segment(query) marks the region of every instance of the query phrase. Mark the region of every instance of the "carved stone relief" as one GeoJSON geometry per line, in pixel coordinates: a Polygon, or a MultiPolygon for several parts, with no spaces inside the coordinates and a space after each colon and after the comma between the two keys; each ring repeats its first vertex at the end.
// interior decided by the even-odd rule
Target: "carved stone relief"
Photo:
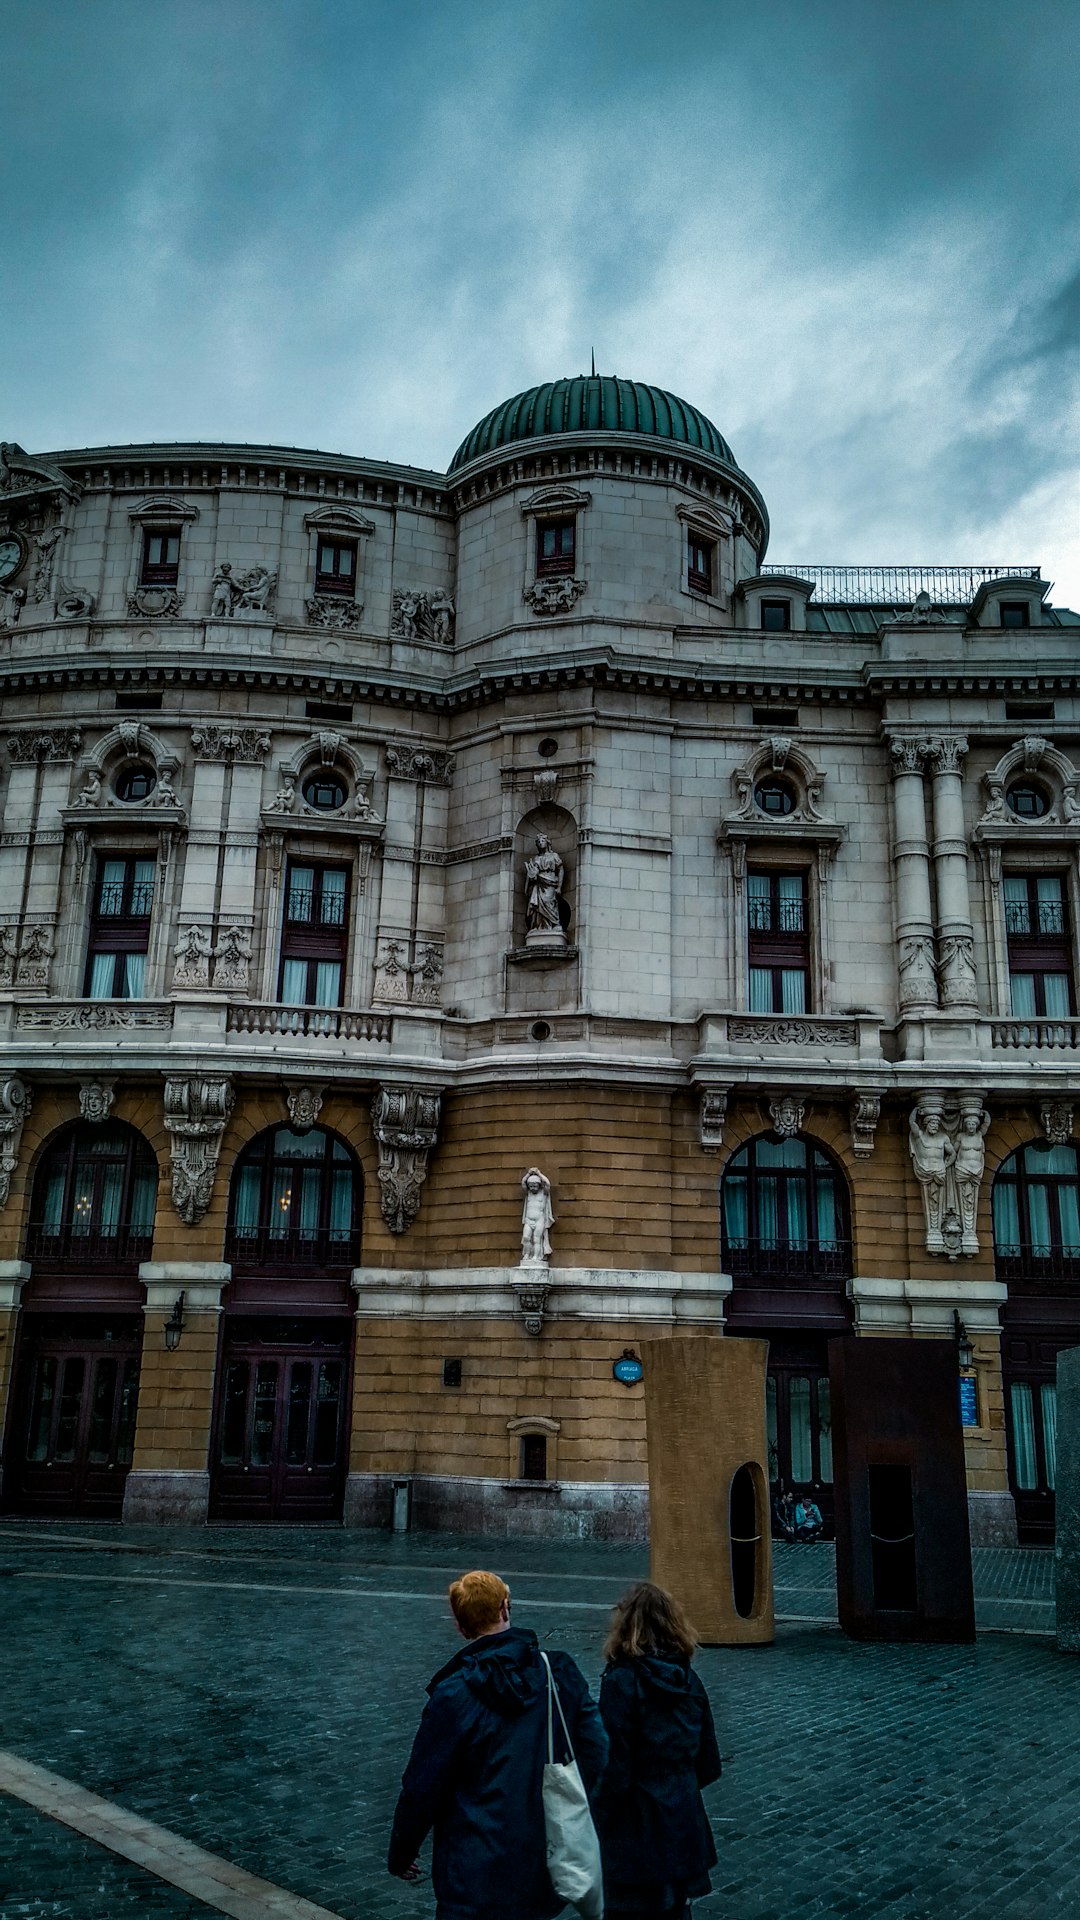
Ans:
{"type": "Polygon", "coordinates": [[[411,982],[411,998],[414,1005],[438,1006],[441,999],[441,986],[444,967],[442,946],[434,942],[427,942],[418,947],[416,960],[408,969],[411,982]]]}
{"type": "Polygon", "coordinates": [[[403,1003],[408,1001],[410,979],[407,961],[403,957],[406,950],[404,943],[387,939],[376,956],[373,1002],[379,1004],[403,1003]]]}
{"type": "Polygon", "coordinates": [[[24,1124],[31,1110],[33,1097],[29,1087],[19,1077],[11,1076],[0,1081],[0,1208],[6,1205],[10,1192],[11,1179],[17,1167],[24,1124]]]}
{"type": "Polygon", "coordinates": [[[879,1095],[858,1091],[852,1098],[850,1108],[850,1127],[853,1153],[856,1157],[867,1158],[873,1154],[876,1127],[879,1121],[881,1104],[879,1095]]]}
{"type": "Polygon", "coordinates": [[[149,618],[162,617],[177,617],[181,612],[184,598],[175,586],[139,585],[128,595],[127,610],[129,616],[149,618]]]}
{"type": "Polygon", "coordinates": [[[7,630],[18,624],[26,597],[26,591],[22,586],[0,588],[0,630],[7,630]]]}
{"type": "Polygon", "coordinates": [[[216,990],[232,990],[247,989],[249,982],[249,971],[253,949],[249,931],[245,926],[228,925],[218,930],[218,938],[213,950],[213,985],[216,990]]]}
{"type": "Polygon", "coordinates": [[[382,1217],[392,1233],[402,1233],[413,1223],[420,1208],[420,1190],[427,1175],[429,1156],[436,1143],[441,1106],[441,1094],[413,1088],[389,1085],[380,1087],[372,1102],[371,1113],[379,1154],[378,1176],[382,1217]]]}
{"type": "Polygon", "coordinates": [[[205,989],[209,986],[210,961],[213,943],[210,928],[194,924],[181,929],[180,936],[174,948],[176,964],[174,971],[174,986],[180,988],[205,989]]]}
{"type": "Polygon", "coordinates": [[[10,759],[15,763],[31,763],[72,759],[82,747],[82,734],[79,728],[60,726],[50,729],[37,730],[23,729],[8,735],[7,748],[10,759]]]}
{"type": "Polygon", "coordinates": [[[702,1149],[708,1152],[719,1151],[723,1145],[728,1096],[727,1090],[703,1089],[700,1096],[699,1115],[699,1136],[702,1149]]]}
{"type": "Polygon", "coordinates": [[[51,962],[55,954],[55,945],[51,927],[40,924],[23,926],[16,975],[16,985],[46,989],[49,985],[51,962]]]}
{"type": "Polygon", "coordinates": [[[454,768],[454,754],[398,744],[387,744],[386,751],[387,772],[395,777],[427,781],[432,784],[450,784],[454,768]]]}
{"type": "Polygon", "coordinates": [[[730,1016],[727,1024],[729,1040],[733,1042],[781,1044],[804,1047],[854,1045],[857,1040],[856,1022],[842,1019],[818,1020],[777,1015],[753,1017],[730,1016]]]}
{"type": "Polygon", "coordinates": [[[769,1103],[768,1111],[775,1131],[782,1138],[793,1138],[802,1130],[805,1113],[805,1102],[798,1101],[793,1095],[784,1095],[778,1100],[769,1103]]]}
{"type": "Polygon", "coordinates": [[[46,529],[37,535],[35,541],[35,558],[31,592],[34,602],[40,604],[49,597],[58,546],[64,530],[61,524],[46,529]]]}
{"type": "Polygon", "coordinates": [[[307,1083],[302,1083],[287,1090],[287,1108],[293,1130],[302,1134],[311,1130],[318,1122],[324,1102],[324,1088],[307,1083]]]}
{"type": "Polygon", "coordinates": [[[567,577],[537,580],[524,590],[523,598],[535,614],[549,616],[571,613],[578,599],[585,590],[587,584],[585,580],[567,577]]]}
{"type": "Polygon", "coordinates": [[[264,760],[270,751],[271,735],[269,731],[251,726],[230,728],[213,724],[192,728],[190,737],[198,758],[214,761],[232,761],[244,763],[258,763],[264,760]]]}
{"type": "Polygon", "coordinates": [[[165,1088],[165,1126],[171,1137],[172,1195],[175,1210],[184,1224],[193,1225],[202,1219],[211,1201],[223,1133],[236,1098],[229,1080],[219,1077],[166,1079],[165,1088]]]}
{"type": "Polygon", "coordinates": [[[1073,1132],[1074,1109],[1071,1103],[1056,1101],[1043,1101],[1039,1107],[1040,1120],[1045,1138],[1050,1145],[1066,1145],[1072,1140],[1073,1132]]]}
{"type": "Polygon", "coordinates": [[[942,1005],[958,1005],[970,1008],[973,1004],[977,1004],[977,982],[974,958],[973,938],[965,934],[947,934],[940,937],[938,970],[942,1005]]]}
{"type": "Polygon", "coordinates": [[[18,950],[18,939],[19,931],[18,924],[9,924],[0,927],[0,989],[10,989],[14,983],[14,973],[18,950]]]}
{"type": "Polygon", "coordinates": [[[433,592],[405,589],[393,592],[391,634],[404,641],[427,641],[448,646],[453,643],[455,612],[454,600],[442,590],[433,592]]]}
{"type": "Polygon", "coordinates": [[[81,1083],[79,1089],[79,1106],[82,1119],[91,1124],[101,1124],[109,1119],[114,1101],[115,1081],[95,1080],[81,1083]]]}
{"type": "Polygon", "coordinates": [[[256,618],[265,617],[272,608],[278,580],[277,572],[260,565],[241,573],[234,573],[230,562],[222,562],[213,576],[210,619],[256,618]]]}
{"type": "Polygon", "coordinates": [[[171,1006],[121,1005],[100,1004],[91,1006],[80,1005],[45,1008],[22,1006],[17,1009],[16,1025],[19,1030],[97,1032],[109,1030],[125,1031],[135,1029],[163,1029],[172,1026],[173,1012],[171,1006]]]}
{"type": "Polygon", "coordinates": [[[96,604],[95,595],[66,583],[62,583],[55,601],[55,614],[58,619],[72,621],[86,620],[92,617],[96,604]]]}
{"type": "Polygon", "coordinates": [[[359,628],[363,611],[363,601],[336,595],[316,594],[305,601],[308,624],[317,628],[347,631],[359,628]]]}

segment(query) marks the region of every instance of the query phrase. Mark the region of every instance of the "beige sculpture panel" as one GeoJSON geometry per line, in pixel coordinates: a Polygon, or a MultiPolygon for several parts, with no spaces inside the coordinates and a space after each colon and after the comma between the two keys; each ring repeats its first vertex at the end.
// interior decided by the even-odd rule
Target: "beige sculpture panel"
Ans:
{"type": "Polygon", "coordinates": [[[702,1337],[641,1343],[644,1366],[649,1487],[651,1578],[681,1601],[704,1644],[760,1645],[774,1639],[774,1625],[765,1390],[768,1342],[753,1339],[702,1337]]]}

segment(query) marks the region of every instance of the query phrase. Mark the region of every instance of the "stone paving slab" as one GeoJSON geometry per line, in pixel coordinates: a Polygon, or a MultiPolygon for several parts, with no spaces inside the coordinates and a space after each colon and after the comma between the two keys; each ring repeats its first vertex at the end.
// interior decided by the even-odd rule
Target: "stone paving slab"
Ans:
{"type": "MultiPolygon", "coordinates": [[[[510,1571],[518,1619],[575,1655],[595,1682],[609,1602],[645,1565],[641,1549],[373,1534],[160,1530],[14,1528],[0,1521],[0,1616],[9,1682],[2,1745],[349,1920],[430,1920],[431,1895],[389,1880],[382,1869],[390,1813],[430,1674],[455,1647],[443,1593],[449,1574],[486,1561],[510,1571]]],[[[1045,1633],[986,1633],[970,1648],[856,1646],[834,1628],[830,1550],[781,1545],[776,1567],[788,1617],[773,1649],[704,1651],[699,1666],[716,1711],[726,1775],[707,1797],[722,1863],[712,1898],[699,1904],[700,1920],[844,1920],[1035,1920],[1080,1914],[1080,1661],[1058,1654],[1045,1633]]],[[[996,1607],[1049,1607],[1053,1558],[1045,1553],[989,1568],[996,1607]]],[[[86,1920],[99,1920],[94,1903],[77,1905],[96,1868],[62,1854],[34,1895],[86,1920]]]]}

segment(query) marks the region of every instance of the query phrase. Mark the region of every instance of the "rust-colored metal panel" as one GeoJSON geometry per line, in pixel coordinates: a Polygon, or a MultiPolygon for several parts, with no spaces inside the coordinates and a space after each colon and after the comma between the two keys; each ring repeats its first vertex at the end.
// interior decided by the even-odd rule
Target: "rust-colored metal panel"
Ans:
{"type": "Polygon", "coordinates": [[[834,1441],[837,1588],[840,1625],[851,1637],[868,1640],[958,1642],[974,1639],[975,1627],[963,1437],[960,1416],[957,1353],[952,1341],[848,1338],[831,1341],[829,1355],[834,1441]]]}
{"type": "Polygon", "coordinates": [[[716,1645],[748,1645],[772,1642],[774,1625],[765,1392],[768,1342],[705,1336],[643,1342],[649,1484],[651,1578],[681,1601],[703,1642],[716,1645]]]}

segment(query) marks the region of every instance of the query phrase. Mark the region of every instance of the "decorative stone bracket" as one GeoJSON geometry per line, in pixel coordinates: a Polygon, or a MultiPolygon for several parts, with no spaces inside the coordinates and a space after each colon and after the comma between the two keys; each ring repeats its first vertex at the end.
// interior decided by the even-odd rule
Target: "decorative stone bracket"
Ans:
{"type": "Polygon", "coordinates": [[[391,1232],[401,1234],[412,1224],[419,1212],[421,1187],[427,1176],[429,1156],[436,1143],[441,1107],[441,1093],[414,1088],[381,1085],[371,1104],[372,1121],[379,1152],[378,1174],[382,1215],[391,1232]]]}
{"type": "Polygon", "coordinates": [[[877,1094],[866,1092],[856,1092],[852,1097],[850,1105],[850,1129],[853,1154],[858,1158],[868,1158],[873,1154],[876,1128],[880,1117],[881,1100],[877,1094]]]}
{"type": "Polygon", "coordinates": [[[550,1286],[546,1269],[540,1268],[530,1271],[519,1269],[514,1283],[527,1334],[536,1337],[541,1334],[550,1286]]]}
{"type": "Polygon", "coordinates": [[[101,1124],[109,1120],[115,1096],[115,1080],[94,1079],[79,1084],[79,1106],[82,1119],[89,1124],[101,1124]]]}
{"type": "Polygon", "coordinates": [[[700,1094],[699,1121],[699,1136],[702,1149],[707,1152],[718,1152],[723,1145],[728,1095],[728,1089],[704,1088],[700,1094]]]}
{"type": "Polygon", "coordinates": [[[236,1099],[230,1081],[222,1077],[193,1078],[165,1080],[165,1126],[171,1137],[173,1207],[186,1225],[198,1224],[206,1212],[212,1195],[223,1133],[236,1099]]]}
{"type": "Polygon", "coordinates": [[[1043,1101],[1039,1107],[1040,1120],[1046,1141],[1051,1145],[1065,1145],[1071,1142],[1073,1135],[1074,1109],[1071,1103],[1059,1101],[1043,1101]]]}
{"type": "Polygon", "coordinates": [[[324,1100],[325,1088],[302,1081],[287,1090],[287,1106],[291,1125],[294,1131],[300,1134],[310,1131],[318,1122],[324,1100]]]}
{"type": "Polygon", "coordinates": [[[798,1101],[793,1095],[783,1095],[777,1100],[769,1103],[768,1110],[774,1129],[781,1139],[793,1138],[802,1130],[805,1114],[805,1102],[798,1101]]]}
{"type": "Polygon", "coordinates": [[[31,1110],[33,1096],[27,1085],[19,1078],[13,1076],[0,1081],[0,1207],[5,1206],[9,1197],[11,1178],[17,1167],[24,1124],[31,1110]]]}

